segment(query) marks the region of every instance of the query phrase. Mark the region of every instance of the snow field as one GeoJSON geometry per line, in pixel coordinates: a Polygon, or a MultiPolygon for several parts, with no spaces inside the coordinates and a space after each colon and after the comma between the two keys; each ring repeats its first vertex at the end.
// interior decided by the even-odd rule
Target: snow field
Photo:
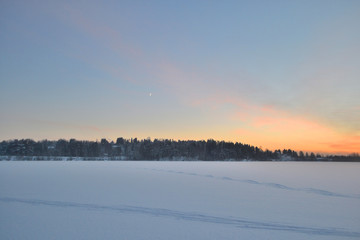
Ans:
{"type": "Polygon", "coordinates": [[[360,163],[338,163],[280,162],[138,162],[123,161],[109,162],[9,162],[1,161],[0,166],[0,239],[201,239],[360,239],[360,163]]]}

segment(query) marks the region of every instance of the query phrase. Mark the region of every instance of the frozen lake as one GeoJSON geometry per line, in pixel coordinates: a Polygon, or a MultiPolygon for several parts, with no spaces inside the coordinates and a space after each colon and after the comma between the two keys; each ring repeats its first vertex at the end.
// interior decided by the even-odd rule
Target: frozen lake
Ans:
{"type": "Polygon", "coordinates": [[[35,162],[16,162],[0,161],[0,239],[140,239],[166,240],[171,239],[338,239],[360,239],[360,163],[298,162],[134,162],[127,161],[109,162],[67,162],[63,161],[35,162]]]}

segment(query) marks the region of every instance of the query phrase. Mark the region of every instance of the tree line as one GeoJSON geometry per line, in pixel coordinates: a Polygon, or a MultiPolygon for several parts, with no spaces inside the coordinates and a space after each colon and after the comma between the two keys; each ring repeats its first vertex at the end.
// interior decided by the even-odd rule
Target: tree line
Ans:
{"type": "Polygon", "coordinates": [[[232,160],[236,161],[245,160],[269,161],[276,160],[313,161],[360,161],[359,154],[354,154],[347,156],[323,156],[319,154],[299,152],[290,149],[276,150],[272,151],[254,146],[237,142],[216,141],[212,139],[195,141],[193,140],[180,141],[182,140],[158,139],[150,140],[150,138],[138,140],[137,138],[126,139],[119,137],[116,142],[103,139],[100,141],[82,141],[74,139],[67,140],[61,139],[55,141],[47,140],[35,141],[31,139],[18,139],[3,141],[0,144],[0,155],[5,156],[34,156],[39,157],[43,156],[52,157],[79,157],[85,159],[93,159],[98,158],[132,160],[190,160],[219,161],[232,160]]]}

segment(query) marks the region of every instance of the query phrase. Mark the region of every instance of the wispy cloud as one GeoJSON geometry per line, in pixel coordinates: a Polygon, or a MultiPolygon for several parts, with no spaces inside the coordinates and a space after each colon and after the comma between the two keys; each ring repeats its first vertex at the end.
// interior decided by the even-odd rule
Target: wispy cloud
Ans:
{"type": "MultiPolygon", "coordinates": [[[[108,74],[113,79],[117,79],[139,86],[148,84],[157,88],[180,100],[181,104],[194,109],[207,109],[211,113],[206,117],[220,118],[219,125],[231,125],[232,137],[236,140],[236,135],[242,135],[255,144],[261,144],[270,148],[279,146],[285,142],[290,148],[319,151],[339,151],[342,147],[346,151],[356,150],[359,141],[356,135],[360,128],[360,117],[358,92],[360,86],[358,81],[359,69],[359,45],[354,44],[333,50],[333,46],[339,46],[350,36],[353,29],[344,29],[340,35],[346,37],[338,39],[332,35],[332,28],[325,34],[321,32],[319,39],[311,43],[314,51],[305,56],[304,62],[298,66],[292,79],[294,87],[283,95],[277,94],[273,89],[282,87],[277,83],[273,86],[265,79],[259,79],[244,70],[239,70],[238,74],[232,74],[222,71],[216,75],[212,68],[205,71],[166,57],[166,53],[154,56],[147,52],[124,37],[124,33],[118,28],[100,19],[94,18],[77,6],[62,3],[58,4],[59,8],[52,12],[64,23],[95,43],[101,50],[107,53],[104,57],[86,52],[86,47],[78,52],[68,54],[73,56],[108,74]],[[325,43],[329,38],[332,42],[327,47],[325,43]],[[345,133],[341,131],[341,127],[349,129],[345,133]],[[346,137],[352,140],[346,141],[346,137]]],[[[104,130],[93,126],[83,126],[58,122],[48,122],[46,124],[60,127],[100,132],[104,130]]],[[[125,92],[114,80],[99,79],[106,88],[118,91],[125,92]]],[[[335,32],[338,32],[343,24],[339,24],[335,32]]]]}
{"type": "Polygon", "coordinates": [[[332,151],[333,152],[344,153],[342,152],[351,153],[359,153],[360,151],[360,136],[345,136],[347,137],[343,137],[343,139],[337,141],[329,142],[326,143],[332,151]]]}
{"type": "Polygon", "coordinates": [[[126,54],[127,57],[135,61],[139,61],[143,54],[141,50],[137,47],[133,46],[129,43],[125,43],[121,33],[110,26],[102,22],[94,21],[90,17],[86,17],[80,9],[72,5],[63,3],[62,7],[62,11],[58,13],[63,19],[65,21],[69,22],[69,24],[73,25],[90,35],[94,38],[101,41],[101,43],[105,45],[112,50],[120,54],[126,54]]]}

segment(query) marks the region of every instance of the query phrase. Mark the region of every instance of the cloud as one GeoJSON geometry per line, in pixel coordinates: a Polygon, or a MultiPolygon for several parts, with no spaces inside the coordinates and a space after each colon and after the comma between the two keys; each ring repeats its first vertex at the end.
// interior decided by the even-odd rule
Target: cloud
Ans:
{"type": "Polygon", "coordinates": [[[253,102],[246,97],[240,97],[235,91],[220,87],[222,81],[214,77],[198,74],[200,73],[188,73],[169,63],[162,66],[164,83],[175,91],[182,94],[186,93],[187,102],[192,108],[208,109],[215,118],[223,118],[223,124],[232,126],[233,130],[228,137],[235,141],[240,140],[244,142],[272,149],[283,148],[291,148],[297,150],[330,153],[350,153],[356,150],[358,144],[357,140],[349,141],[343,141],[347,138],[354,139],[355,132],[342,132],[328,122],[317,116],[311,112],[296,112],[292,109],[288,110],[277,105],[261,104],[253,102]],[[227,109],[227,115],[222,115],[222,110],[227,109]]]}
{"type": "Polygon", "coordinates": [[[360,151],[360,136],[347,136],[340,140],[332,142],[328,142],[325,144],[328,144],[329,148],[334,152],[343,153],[341,152],[350,153],[359,153],[360,151]]]}
{"type": "Polygon", "coordinates": [[[93,37],[99,40],[108,47],[112,50],[122,54],[126,54],[127,57],[131,57],[134,61],[139,61],[139,60],[143,54],[141,50],[127,42],[126,44],[121,33],[103,22],[93,20],[89,17],[85,16],[84,11],[73,5],[63,3],[62,7],[62,11],[57,14],[64,19],[62,21],[68,22],[73,26],[75,26],[93,37]]]}
{"type": "MultiPolygon", "coordinates": [[[[262,143],[270,148],[279,146],[285,142],[289,147],[299,149],[313,149],[317,151],[339,151],[342,145],[347,150],[345,144],[356,147],[357,139],[353,137],[360,128],[360,117],[358,93],[360,89],[358,78],[359,74],[359,45],[349,44],[343,44],[352,33],[353,29],[341,29],[345,24],[340,24],[321,33],[310,42],[310,51],[305,56],[304,60],[293,73],[293,78],[274,83],[265,79],[259,79],[240,67],[238,74],[231,74],[222,70],[217,75],[214,69],[201,70],[173,60],[166,59],[166,54],[159,53],[156,57],[148,54],[139,47],[125,40],[124,36],[120,30],[100,19],[92,18],[87,15],[77,6],[63,4],[57,11],[57,15],[61,20],[101,45],[105,49],[122,61],[112,61],[112,59],[83,55],[79,54],[79,58],[117,79],[139,86],[148,84],[156,87],[176,98],[183,104],[195,109],[206,109],[209,113],[208,117],[220,119],[218,129],[223,125],[227,125],[232,128],[233,140],[240,133],[255,144],[262,143]],[[346,137],[356,140],[345,142],[346,137]],[[139,76],[138,71],[147,76],[139,76]],[[341,132],[345,128],[348,132],[341,132]]],[[[110,82],[106,86],[112,89],[116,89],[116,83],[110,82]]]]}
{"type": "Polygon", "coordinates": [[[336,129],[325,123],[320,122],[310,117],[293,115],[290,113],[272,108],[270,112],[266,109],[259,108],[252,113],[253,114],[241,115],[238,121],[244,123],[241,128],[237,129],[234,133],[245,137],[246,140],[256,145],[261,145],[271,149],[284,148],[291,148],[297,150],[328,153],[347,153],[358,152],[360,148],[360,137],[354,133],[346,133],[340,132],[336,129]]]}

